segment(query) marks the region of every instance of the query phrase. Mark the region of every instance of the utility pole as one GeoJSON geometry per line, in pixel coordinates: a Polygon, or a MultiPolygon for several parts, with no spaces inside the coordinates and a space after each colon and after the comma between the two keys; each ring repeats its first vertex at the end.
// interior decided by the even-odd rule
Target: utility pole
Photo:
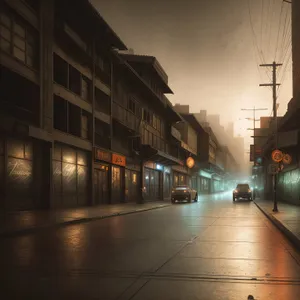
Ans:
{"type": "MultiPolygon", "coordinates": [[[[260,84],[260,86],[271,86],[273,89],[273,117],[275,126],[275,130],[274,134],[275,138],[275,149],[278,149],[278,130],[277,109],[277,94],[276,87],[280,85],[277,81],[276,74],[277,68],[278,66],[282,66],[282,64],[278,64],[275,62],[271,63],[273,64],[262,64],[259,66],[264,67],[272,67],[273,81],[272,83],[268,84],[260,84]]],[[[277,174],[275,174],[274,177],[274,196],[273,194],[274,199],[274,203],[273,212],[278,212],[277,199],[277,174]]]]}
{"type": "MultiPolygon", "coordinates": [[[[253,142],[254,160],[255,161],[256,146],[255,142],[256,134],[255,135],[256,123],[258,121],[260,121],[260,119],[256,119],[256,111],[258,111],[269,110],[266,108],[256,108],[255,106],[252,108],[244,108],[240,110],[245,111],[253,111],[253,118],[245,118],[248,120],[253,120],[253,128],[249,128],[248,130],[253,130],[254,134],[253,135],[253,142]]],[[[254,181],[254,186],[253,197],[255,200],[256,193],[255,189],[256,183],[255,179],[254,181]]],[[[255,166],[255,162],[254,162],[254,166],[255,166]]]]}

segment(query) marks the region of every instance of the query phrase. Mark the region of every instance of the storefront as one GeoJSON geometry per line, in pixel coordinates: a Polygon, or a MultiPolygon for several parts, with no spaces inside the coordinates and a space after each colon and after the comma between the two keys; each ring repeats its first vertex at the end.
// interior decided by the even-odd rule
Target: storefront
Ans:
{"type": "Polygon", "coordinates": [[[135,162],[133,161],[129,158],[127,158],[126,166],[125,171],[125,201],[128,202],[135,203],[139,202],[140,192],[140,162],[135,162]]]}
{"type": "Polygon", "coordinates": [[[50,144],[34,139],[28,138],[24,139],[20,138],[10,138],[3,136],[0,139],[0,209],[6,211],[39,209],[44,208],[49,208],[50,204],[49,187],[50,164],[50,144]]]}
{"type": "Polygon", "coordinates": [[[91,154],[83,150],[75,148],[59,143],[55,143],[53,153],[53,189],[54,193],[53,198],[53,208],[62,208],[86,206],[90,204],[91,194],[91,154]]]}
{"type": "Polygon", "coordinates": [[[163,166],[160,165],[153,162],[148,162],[144,164],[144,182],[145,192],[144,199],[147,201],[153,201],[160,200],[162,197],[162,193],[163,171],[163,166]]]}
{"type": "Polygon", "coordinates": [[[110,203],[110,183],[109,179],[111,175],[111,153],[95,148],[95,152],[94,159],[95,157],[94,168],[94,204],[98,205],[101,204],[106,204],[110,203]]]}
{"type": "Polygon", "coordinates": [[[188,168],[184,166],[174,166],[172,167],[173,175],[173,187],[179,186],[182,185],[189,185],[191,184],[190,179],[188,173],[188,168]]]}
{"type": "Polygon", "coordinates": [[[210,190],[211,174],[207,172],[203,171],[205,170],[201,170],[199,171],[198,184],[199,188],[201,193],[206,194],[210,193],[211,192],[210,190]]]}
{"type": "Polygon", "coordinates": [[[197,177],[196,176],[192,176],[191,179],[191,188],[197,191],[198,193],[198,188],[197,177]]]}
{"type": "Polygon", "coordinates": [[[114,203],[118,203],[125,202],[125,175],[126,157],[118,154],[105,151],[101,149],[95,148],[94,180],[95,202],[97,204],[114,203]]]}
{"type": "Polygon", "coordinates": [[[164,199],[169,199],[171,196],[171,167],[164,167],[164,176],[163,189],[163,193],[164,199]]]}
{"type": "Polygon", "coordinates": [[[211,190],[212,193],[216,193],[220,192],[224,190],[224,186],[222,178],[219,176],[215,175],[213,176],[212,177],[212,182],[211,180],[212,185],[211,190]]]}

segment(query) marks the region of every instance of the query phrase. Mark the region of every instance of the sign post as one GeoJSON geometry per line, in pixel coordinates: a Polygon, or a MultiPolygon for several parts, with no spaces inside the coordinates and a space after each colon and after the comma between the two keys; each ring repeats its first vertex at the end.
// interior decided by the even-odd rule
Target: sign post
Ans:
{"type": "MultiPolygon", "coordinates": [[[[275,174],[274,172],[273,178],[274,194],[274,201],[273,212],[278,212],[277,197],[277,176],[278,170],[275,174]]],[[[282,160],[283,158],[283,154],[280,150],[276,149],[272,152],[272,154],[271,155],[274,162],[279,164],[282,160]]]]}
{"type": "Polygon", "coordinates": [[[277,199],[277,174],[281,171],[283,170],[285,164],[291,164],[292,160],[292,157],[288,154],[286,154],[281,151],[277,149],[273,151],[271,155],[273,162],[275,162],[275,164],[273,164],[269,165],[269,173],[273,175],[274,191],[274,203],[273,212],[278,212],[277,199]]]}

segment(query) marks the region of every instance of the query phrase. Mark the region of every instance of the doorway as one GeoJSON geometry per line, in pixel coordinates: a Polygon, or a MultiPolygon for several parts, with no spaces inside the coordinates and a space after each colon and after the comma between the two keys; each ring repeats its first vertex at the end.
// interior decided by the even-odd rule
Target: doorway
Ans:
{"type": "Polygon", "coordinates": [[[95,199],[96,199],[95,203],[98,204],[108,204],[109,202],[108,183],[108,172],[105,167],[105,169],[96,169],[94,170],[95,182],[95,199]]]}

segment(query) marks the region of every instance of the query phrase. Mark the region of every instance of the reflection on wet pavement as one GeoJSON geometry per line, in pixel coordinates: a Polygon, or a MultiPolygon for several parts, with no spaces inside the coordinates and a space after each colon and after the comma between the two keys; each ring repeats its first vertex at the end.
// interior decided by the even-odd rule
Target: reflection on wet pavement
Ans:
{"type": "Polygon", "coordinates": [[[248,294],[253,294],[256,299],[299,299],[300,279],[299,255],[286,240],[269,222],[251,202],[239,202],[233,203],[228,195],[202,197],[198,203],[178,205],[132,215],[123,216],[69,226],[55,230],[0,240],[0,261],[3,271],[0,279],[5,293],[12,299],[136,299],[247,299],[248,294]]]}

